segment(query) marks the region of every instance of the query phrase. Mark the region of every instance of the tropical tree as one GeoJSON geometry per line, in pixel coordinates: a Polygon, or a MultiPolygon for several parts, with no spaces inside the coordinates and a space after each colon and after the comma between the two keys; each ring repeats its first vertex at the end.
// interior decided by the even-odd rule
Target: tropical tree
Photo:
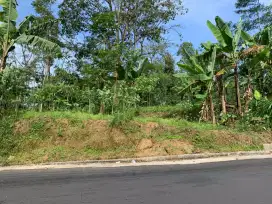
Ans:
{"type": "Polygon", "coordinates": [[[0,0],[0,6],[2,7],[2,11],[0,13],[0,44],[1,48],[0,53],[1,55],[0,72],[6,68],[7,59],[9,53],[15,49],[15,44],[27,44],[31,46],[36,46],[42,49],[49,50],[53,50],[60,51],[60,47],[57,44],[38,36],[31,33],[32,25],[35,19],[33,16],[26,17],[24,21],[20,23],[18,27],[16,27],[16,22],[18,17],[17,6],[17,0],[0,0]]]}
{"type": "Polygon", "coordinates": [[[268,27],[259,32],[253,37],[245,33],[243,34],[246,46],[246,47],[241,54],[242,60],[243,58],[244,63],[242,68],[247,71],[250,76],[253,77],[253,82],[258,91],[261,91],[264,96],[268,96],[272,94],[270,84],[271,84],[272,68],[272,57],[271,53],[272,47],[272,26],[268,27]]]}
{"type": "Polygon", "coordinates": [[[218,92],[221,103],[221,113],[224,115],[228,114],[227,113],[227,108],[226,89],[226,83],[225,83],[227,76],[221,73],[224,72],[225,72],[223,68],[226,62],[226,58],[222,53],[220,46],[209,41],[205,43],[202,43],[201,46],[204,50],[202,54],[204,57],[210,55],[212,51],[214,46],[217,48],[216,65],[216,69],[215,69],[217,73],[215,79],[216,77],[216,80],[218,88],[218,92]]]}
{"type": "Polygon", "coordinates": [[[217,40],[218,41],[218,45],[220,48],[221,54],[224,55],[227,60],[227,62],[219,73],[217,73],[217,76],[225,73],[227,70],[234,69],[234,79],[235,85],[236,99],[238,114],[242,116],[242,108],[240,94],[239,74],[238,70],[239,56],[240,52],[239,51],[242,32],[242,20],[240,20],[234,33],[234,35],[231,31],[227,23],[222,20],[218,15],[215,19],[216,25],[215,25],[209,21],[207,21],[207,25],[217,40]]]}
{"type": "MultiPolygon", "coordinates": [[[[36,34],[48,40],[60,44],[58,45],[62,44],[59,39],[59,23],[54,15],[52,8],[56,2],[58,0],[33,0],[32,5],[38,15],[36,18],[36,24],[50,24],[51,27],[46,29],[40,29],[34,34],[36,34]]],[[[44,64],[44,74],[45,78],[49,77],[51,73],[51,68],[54,63],[54,61],[56,57],[56,53],[55,53],[51,51],[49,52],[45,50],[37,50],[39,51],[35,51],[42,56],[44,64]]]]}
{"type": "Polygon", "coordinates": [[[183,46],[180,51],[183,53],[183,63],[177,63],[183,73],[174,75],[177,77],[181,78],[185,77],[189,79],[190,82],[188,86],[183,89],[184,91],[193,86],[200,86],[200,93],[195,95],[195,97],[204,101],[201,113],[201,119],[205,119],[210,118],[214,125],[216,122],[213,99],[212,93],[214,81],[215,73],[215,69],[216,55],[217,51],[215,45],[212,49],[212,52],[208,59],[203,56],[198,54],[192,47],[188,46],[183,46]],[[185,70],[185,75],[184,73],[185,70]]]}

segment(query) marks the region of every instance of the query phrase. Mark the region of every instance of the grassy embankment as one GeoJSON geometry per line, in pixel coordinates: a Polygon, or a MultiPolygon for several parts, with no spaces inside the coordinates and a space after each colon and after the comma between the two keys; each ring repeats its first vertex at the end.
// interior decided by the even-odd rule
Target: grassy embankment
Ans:
{"type": "Polygon", "coordinates": [[[261,132],[243,131],[236,129],[220,126],[215,126],[205,123],[190,122],[173,116],[173,113],[180,111],[175,107],[164,107],[162,108],[147,108],[141,110],[139,116],[128,122],[122,123],[117,126],[112,124],[113,116],[92,115],[84,113],[60,112],[47,112],[43,113],[31,112],[23,113],[16,117],[9,117],[3,118],[0,122],[0,164],[5,165],[43,163],[57,161],[86,160],[95,159],[109,159],[135,157],[184,154],[210,152],[223,152],[257,150],[262,150],[262,144],[272,141],[272,132],[261,132]]]}

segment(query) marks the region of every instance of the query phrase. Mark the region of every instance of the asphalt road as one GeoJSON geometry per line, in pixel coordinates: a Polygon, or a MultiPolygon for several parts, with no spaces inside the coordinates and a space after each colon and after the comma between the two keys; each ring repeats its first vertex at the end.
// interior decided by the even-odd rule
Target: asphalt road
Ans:
{"type": "Polygon", "coordinates": [[[103,204],[138,204],[142,203],[149,204],[272,204],[272,160],[252,160],[250,161],[240,161],[212,164],[165,166],[131,167],[126,167],[110,169],[90,169],[92,168],[35,171],[22,171],[0,172],[0,204],[78,204],[82,203],[103,204]]]}

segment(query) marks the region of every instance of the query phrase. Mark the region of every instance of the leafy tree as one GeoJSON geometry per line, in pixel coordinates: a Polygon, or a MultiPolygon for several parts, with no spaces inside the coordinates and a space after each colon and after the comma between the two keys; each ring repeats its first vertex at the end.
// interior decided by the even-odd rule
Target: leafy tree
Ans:
{"type": "Polygon", "coordinates": [[[249,75],[251,84],[266,97],[272,94],[270,90],[271,78],[272,71],[271,66],[271,61],[272,57],[271,53],[272,43],[272,27],[268,27],[259,32],[255,36],[251,37],[250,35],[246,35],[245,41],[248,47],[243,51],[241,55],[243,59],[244,63],[242,67],[244,72],[249,75]]]}
{"type": "Polygon", "coordinates": [[[174,74],[175,70],[175,61],[170,53],[167,53],[164,57],[164,72],[167,74],[174,74]]]}
{"type": "MultiPolygon", "coordinates": [[[[43,29],[38,29],[36,34],[46,39],[56,43],[60,45],[62,44],[59,40],[59,29],[58,22],[55,16],[54,15],[52,8],[55,4],[57,0],[35,0],[31,3],[34,8],[37,15],[36,19],[36,23],[41,24],[47,24],[47,27],[43,29]]],[[[49,51],[43,51],[39,54],[41,54],[45,65],[44,69],[44,73],[45,77],[49,77],[50,76],[51,68],[54,63],[54,59],[58,53],[56,53],[49,51]]],[[[36,50],[36,51],[38,55],[40,51],[36,50]]]]}
{"type": "Polygon", "coordinates": [[[77,34],[81,32],[85,32],[93,34],[93,31],[99,29],[109,34],[113,37],[116,44],[125,42],[127,44],[135,47],[136,45],[144,43],[145,40],[152,40],[156,41],[160,39],[162,34],[167,31],[165,24],[171,20],[174,19],[177,14],[184,14],[185,11],[180,0],[176,1],[170,0],[125,0],[114,0],[110,1],[106,0],[91,1],[87,0],[64,0],[60,7],[60,15],[65,33],[70,34],[77,34]],[[103,22],[101,26],[97,21],[103,22]],[[114,34],[113,36],[112,30],[114,34]]]}
{"type": "Polygon", "coordinates": [[[12,67],[13,68],[8,68],[1,72],[0,73],[0,112],[10,110],[12,107],[17,112],[19,107],[23,108],[23,103],[25,106],[24,102],[26,102],[29,96],[30,92],[29,81],[30,83],[32,76],[33,78],[33,74],[32,70],[28,69],[24,69],[12,67]]]}
{"type": "Polygon", "coordinates": [[[60,6],[60,10],[59,14],[62,20],[63,33],[71,36],[84,34],[85,37],[82,46],[76,46],[77,58],[90,62],[94,62],[98,52],[114,52],[116,59],[111,61],[111,63],[107,66],[113,70],[113,72],[117,73],[119,69],[124,69],[122,60],[123,56],[126,52],[126,48],[134,51],[138,47],[143,55],[144,50],[144,43],[152,41],[160,41],[163,35],[167,30],[166,23],[175,18],[176,14],[183,14],[185,11],[180,0],[176,1],[168,0],[158,0],[154,1],[148,0],[131,0],[127,1],[121,0],[112,0],[114,1],[102,0],[97,1],[79,0],[75,1],[69,0],[65,0],[60,6]]]}
{"type": "Polygon", "coordinates": [[[190,80],[190,84],[183,90],[186,90],[194,85],[201,86],[201,92],[196,95],[195,98],[201,99],[205,101],[202,110],[202,119],[210,118],[214,125],[216,122],[212,93],[214,80],[215,70],[216,51],[216,47],[213,47],[211,55],[208,60],[204,59],[203,60],[203,56],[198,56],[196,51],[194,51],[192,47],[188,46],[190,44],[186,44],[186,46],[182,46],[181,51],[183,53],[183,58],[184,64],[180,63],[178,65],[183,72],[184,70],[186,74],[183,73],[175,75],[182,78],[186,77],[190,80]],[[209,111],[209,118],[208,115],[208,109],[209,111]]]}
{"type": "Polygon", "coordinates": [[[155,92],[156,86],[159,80],[159,79],[156,75],[152,75],[146,76],[143,75],[136,79],[136,87],[137,91],[141,98],[140,105],[145,105],[150,106],[151,104],[152,98],[151,100],[152,94],[153,93],[158,93],[156,92],[155,92]]]}
{"type": "Polygon", "coordinates": [[[244,23],[244,29],[247,31],[256,30],[256,29],[260,31],[265,27],[271,24],[272,18],[272,5],[271,3],[267,5],[259,0],[237,0],[236,5],[235,3],[236,9],[236,13],[242,15],[244,23]]]}
{"type": "Polygon", "coordinates": [[[15,49],[15,44],[27,44],[31,46],[37,46],[42,49],[49,50],[58,50],[59,46],[55,43],[31,33],[32,24],[34,20],[33,16],[26,17],[24,21],[16,29],[16,22],[18,15],[17,8],[16,10],[17,4],[17,0],[0,0],[0,6],[2,7],[3,11],[0,12],[0,41],[1,51],[0,49],[1,58],[0,71],[2,71],[6,68],[6,64],[9,52],[15,49]]]}
{"type": "Polygon", "coordinates": [[[239,75],[238,69],[239,55],[239,44],[241,39],[242,31],[242,21],[239,22],[236,29],[234,34],[233,35],[227,23],[225,23],[218,15],[215,19],[216,25],[213,24],[209,21],[207,21],[207,25],[217,40],[218,41],[218,45],[222,54],[228,59],[228,63],[225,65],[224,69],[216,75],[220,75],[225,72],[224,71],[229,69],[232,68],[234,69],[234,77],[236,96],[237,109],[239,114],[242,115],[242,108],[240,92],[239,75]]]}
{"type": "Polygon", "coordinates": [[[224,54],[223,56],[219,46],[208,41],[209,42],[203,43],[201,45],[201,49],[204,51],[200,54],[205,58],[209,58],[210,55],[213,50],[214,46],[217,47],[217,54],[216,59],[215,72],[217,73],[215,77],[217,85],[218,95],[220,99],[221,103],[221,113],[224,115],[228,114],[227,113],[227,109],[226,90],[226,84],[225,82],[227,78],[229,75],[224,74],[225,70],[224,68],[228,62],[228,60],[226,56],[224,54]]]}

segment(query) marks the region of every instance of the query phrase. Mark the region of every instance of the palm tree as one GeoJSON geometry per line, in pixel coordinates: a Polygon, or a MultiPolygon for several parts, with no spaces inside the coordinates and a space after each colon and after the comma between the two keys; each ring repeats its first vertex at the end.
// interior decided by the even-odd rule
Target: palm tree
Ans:
{"type": "MultiPolygon", "coordinates": [[[[237,26],[235,33],[233,35],[227,23],[225,23],[218,15],[215,19],[216,25],[212,24],[210,21],[207,21],[207,25],[217,40],[221,50],[222,54],[227,58],[229,63],[227,63],[226,67],[223,68],[223,70],[230,69],[228,68],[234,69],[234,76],[236,95],[236,99],[237,107],[239,115],[242,115],[242,108],[240,96],[239,75],[238,71],[239,51],[239,44],[241,39],[242,29],[242,23],[241,19],[237,26]]],[[[225,73],[221,71],[219,75],[225,73]]]]}
{"type": "Polygon", "coordinates": [[[32,26],[35,19],[33,16],[26,17],[24,21],[20,23],[18,27],[16,27],[16,21],[18,17],[17,6],[18,5],[16,0],[0,0],[0,7],[2,7],[2,11],[0,11],[0,53],[1,55],[0,72],[6,68],[6,64],[9,52],[13,51],[15,48],[15,44],[26,44],[30,46],[36,46],[42,49],[55,51],[56,52],[60,52],[60,48],[57,44],[45,39],[31,33],[32,26]]]}
{"type": "MultiPolygon", "coordinates": [[[[212,51],[208,59],[202,55],[198,55],[196,51],[192,51],[192,48],[185,47],[181,47],[183,54],[183,63],[179,63],[178,65],[183,72],[185,71],[187,76],[191,83],[183,90],[186,90],[194,85],[198,85],[204,88],[204,93],[196,95],[196,98],[204,100],[201,115],[201,119],[206,119],[208,114],[214,125],[216,122],[212,93],[212,90],[214,82],[214,76],[215,76],[214,72],[216,57],[216,48],[217,47],[213,46],[212,51]],[[206,113],[209,111],[209,114],[206,113]]],[[[177,74],[176,77],[184,77],[184,74],[177,74]]]]}

